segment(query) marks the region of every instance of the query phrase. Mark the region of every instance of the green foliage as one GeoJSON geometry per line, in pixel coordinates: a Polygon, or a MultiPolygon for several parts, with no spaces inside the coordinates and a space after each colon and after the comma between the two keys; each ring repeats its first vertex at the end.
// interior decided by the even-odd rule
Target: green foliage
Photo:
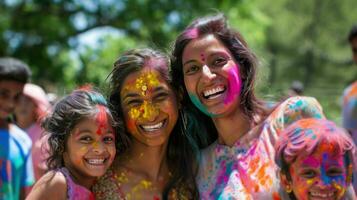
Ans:
{"type": "Polygon", "coordinates": [[[346,38],[351,25],[357,23],[356,0],[305,0],[301,1],[287,0],[276,0],[272,1],[258,0],[193,1],[185,0],[110,0],[103,1],[91,0],[8,0],[0,2],[0,56],[13,56],[22,59],[30,65],[33,71],[33,81],[42,85],[48,90],[63,94],[82,84],[90,82],[101,88],[105,88],[106,84],[105,80],[111,70],[113,63],[120,53],[131,48],[149,46],[161,49],[168,52],[177,34],[195,17],[222,11],[228,17],[230,24],[241,32],[250,46],[257,54],[261,62],[261,67],[259,72],[258,89],[260,96],[275,100],[285,96],[292,80],[299,80],[305,84],[305,94],[317,97],[324,107],[327,116],[337,121],[341,120],[339,99],[343,89],[349,81],[357,79],[356,67],[352,66],[350,49],[346,38]],[[90,30],[111,27],[120,31],[119,35],[101,35],[100,40],[93,45],[85,44],[78,39],[90,30]]]}

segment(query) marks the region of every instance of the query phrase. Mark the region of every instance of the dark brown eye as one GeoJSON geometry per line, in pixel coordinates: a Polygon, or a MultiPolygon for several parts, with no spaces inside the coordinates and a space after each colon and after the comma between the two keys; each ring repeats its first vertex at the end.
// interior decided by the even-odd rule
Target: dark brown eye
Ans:
{"type": "Polygon", "coordinates": [[[343,174],[343,170],[342,169],[337,167],[334,167],[327,170],[327,175],[330,176],[339,176],[343,174]]]}
{"type": "Polygon", "coordinates": [[[88,136],[84,136],[80,138],[80,141],[84,143],[90,143],[92,140],[92,138],[88,136]]]}
{"type": "Polygon", "coordinates": [[[134,99],[127,101],[127,105],[133,107],[139,106],[143,103],[142,100],[137,99],[134,99]]]}
{"type": "Polygon", "coordinates": [[[153,99],[155,100],[153,101],[162,101],[167,99],[165,98],[167,98],[169,94],[166,92],[161,92],[157,94],[156,94],[153,99]]]}
{"type": "Polygon", "coordinates": [[[198,71],[199,71],[200,67],[199,69],[199,66],[195,65],[190,65],[192,66],[187,67],[184,72],[185,75],[191,75],[198,71]]]}
{"type": "Polygon", "coordinates": [[[220,57],[216,58],[213,62],[213,66],[222,66],[226,64],[227,63],[227,59],[222,57],[220,57]]]}
{"type": "Polygon", "coordinates": [[[305,170],[301,172],[301,176],[303,176],[305,178],[310,178],[308,179],[313,178],[316,176],[316,172],[313,170],[305,170]]]}

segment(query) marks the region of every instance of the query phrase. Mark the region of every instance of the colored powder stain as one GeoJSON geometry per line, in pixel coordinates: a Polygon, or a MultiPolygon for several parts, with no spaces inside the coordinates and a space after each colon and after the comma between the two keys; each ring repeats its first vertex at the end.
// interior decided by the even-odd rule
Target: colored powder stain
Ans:
{"type": "Polygon", "coordinates": [[[144,189],[147,189],[151,187],[152,185],[153,184],[149,181],[143,180],[144,181],[140,181],[142,182],[140,183],[144,189]]]}
{"type": "Polygon", "coordinates": [[[149,101],[144,101],[144,103],[138,108],[134,108],[130,109],[129,114],[130,117],[135,120],[149,120],[155,118],[159,113],[159,108],[151,103],[147,102],[149,101]]]}
{"type": "Polygon", "coordinates": [[[223,103],[227,104],[230,103],[236,99],[235,97],[240,95],[242,86],[242,82],[239,76],[239,65],[236,66],[231,68],[229,72],[228,83],[228,87],[227,96],[223,103]]]}
{"type": "Polygon", "coordinates": [[[153,200],[159,200],[161,199],[157,196],[154,196],[153,200]]]}
{"type": "Polygon", "coordinates": [[[201,61],[204,62],[205,61],[205,57],[204,54],[200,54],[201,58],[201,61]]]}
{"type": "Polygon", "coordinates": [[[82,152],[82,153],[87,151],[87,147],[84,146],[80,148],[80,152],[82,152]]]}
{"type": "Polygon", "coordinates": [[[339,192],[337,192],[338,196],[338,198],[341,198],[345,193],[345,188],[338,184],[337,184],[334,180],[332,184],[334,188],[337,188],[335,189],[339,192]]]}
{"type": "Polygon", "coordinates": [[[126,173],[122,172],[120,174],[115,176],[115,179],[120,183],[125,183],[129,181],[128,176],[127,178],[126,173]]]}
{"type": "Polygon", "coordinates": [[[108,117],[106,112],[106,108],[102,105],[97,105],[97,107],[99,110],[99,111],[96,116],[96,122],[98,126],[98,128],[96,132],[99,135],[103,134],[103,129],[105,130],[107,127],[108,118],[106,117],[108,117]]]}
{"type": "Polygon", "coordinates": [[[311,185],[313,183],[313,179],[310,179],[305,182],[309,185],[311,185]]]}
{"type": "Polygon", "coordinates": [[[262,186],[269,186],[272,182],[272,181],[271,177],[267,174],[266,175],[266,170],[268,166],[269,168],[269,162],[266,163],[258,170],[257,177],[259,181],[262,186]]]}
{"type": "Polygon", "coordinates": [[[250,163],[248,174],[252,174],[253,173],[257,170],[259,163],[259,157],[255,157],[250,161],[249,165],[250,163]]]}
{"type": "Polygon", "coordinates": [[[98,142],[94,142],[92,145],[93,148],[98,148],[99,146],[98,142]]]}
{"type": "Polygon", "coordinates": [[[190,38],[197,38],[198,36],[198,29],[197,28],[193,28],[188,30],[183,34],[187,37],[190,38]]]}
{"type": "MultiPolygon", "coordinates": [[[[326,185],[331,184],[331,180],[330,179],[327,175],[325,168],[322,164],[320,168],[321,172],[321,178],[324,184],[326,185]]],[[[326,163],[328,158],[328,154],[327,153],[323,153],[323,163],[326,163]]]]}
{"type": "Polygon", "coordinates": [[[279,195],[277,192],[273,192],[272,197],[273,200],[281,200],[281,199],[279,195]]]}
{"type": "Polygon", "coordinates": [[[159,85],[159,81],[156,74],[152,73],[143,73],[136,81],[135,85],[136,89],[143,91],[141,93],[144,97],[146,94],[147,90],[151,89],[159,85]]]}
{"type": "Polygon", "coordinates": [[[310,155],[311,156],[307,156],[305,160],[303,162],[304,165],[310,166],[316,168],[320,167],[318,166],[320,165],[318,160],[312,156],[310,155]]]}
{"type": "Polygon", "coordinates": [[[250,193],[259,191],[259,186],[256,182],[251,180],[252,175],[248,175],[248,172],[239,165],[238,164],[236,168],[237,168],[239,172],[239,177],[238,174],[236,175],[242,182],[242,184],[246,192],[247,191],[250,195],[250,193]]]}
{"type": "Polygon", "coordinates": [[[189,96],[193,104],[202,112],[207,115],[211,117],[215,117],[218,115],[208,112],[206,108],[200,101],[197,96],[191,93],[189,93],[189,96]]]}

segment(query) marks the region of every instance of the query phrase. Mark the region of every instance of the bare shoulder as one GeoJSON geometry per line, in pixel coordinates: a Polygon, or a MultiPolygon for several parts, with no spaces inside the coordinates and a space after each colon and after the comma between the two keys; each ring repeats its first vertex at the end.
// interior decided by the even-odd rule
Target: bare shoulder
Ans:
{"type": "Polygon", "coordinates": [[[51,171],[47,173],[37,181],[32,190],[26,199],[27,200],[44,200],[49,198],[50,197],[54,200],[64,200],[68,197],[66,197],[67,191],[67,187],[66,180],[64,176],[61,172],[51,171]]]}

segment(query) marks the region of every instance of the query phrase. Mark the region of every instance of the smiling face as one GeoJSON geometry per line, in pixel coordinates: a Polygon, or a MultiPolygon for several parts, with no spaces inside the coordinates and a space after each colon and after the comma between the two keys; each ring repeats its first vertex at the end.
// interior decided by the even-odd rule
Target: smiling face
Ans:
{"type": "Polygon", "coordinates": [[[298,200],[334,200],[341,199],[345,193],[347,185],[347,172],[343,156],[339,154],[334,153],[334,148],[330,145],[322,143],[313,154],[305,156],[298,156],[297,160],[291,164],[289,169],[292,180],[290,184],[294,194],[298,200]]]}
{"type": "Polygon", "coordinates": [[[24,86],[24,84],[16,81],[6,80],[1,80],[0,83],[0,120],[3,120],[7,118],[14,111],[15,107],[18,102],[23,90],[24,86]]]}
{"type": "Polygon", "coordinates": [[[116,151],[115,144],[115,136],[112,128],[108,122],[107,114],[103,106],[98,106],[99,111],[95,117],[85,118],[78,123],[76,125],[68,138],[66,145],[66,150],[64,153],[64,161],[66,167],[77,180],[88,181],[104,174],[111,164],[115,156],[116,151]]]}
{"type": "Polygon", "coordinates": [[[184,80],[187,91],[193,103],[204,113],[212,117],[223,116],[232,112],[239,108],[239,98],[242,86],[242,81],[239,72],[239,65],[230,52],[221,42],[212,35],[211,34],[195,39],[189,42],[185,48],[182,57],[184,80]]]}
{"type": "Polygon", "coordinates": [[[176,96],[165,80],[160,75],[155,69],[149,67],[145,67],[140,71],[132,73],[126,77],[123,83],[123,87],[120,92],[121,103],[127,130],[134,138],[134,142],[138,142],[148,146],[157,146],[166,144],[178,118],[178,110],[176,96]]]}

